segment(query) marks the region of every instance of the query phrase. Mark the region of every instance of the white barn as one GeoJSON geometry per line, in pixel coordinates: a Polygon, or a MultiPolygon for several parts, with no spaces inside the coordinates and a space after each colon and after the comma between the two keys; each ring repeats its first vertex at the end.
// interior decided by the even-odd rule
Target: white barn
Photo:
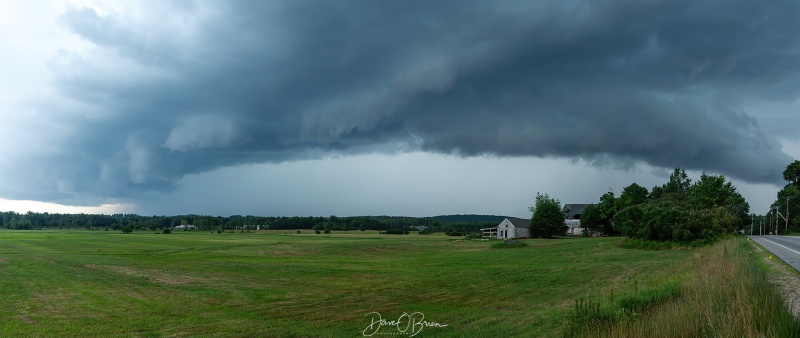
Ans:
{"type": "Polygon", "coordinates": [[[503,220],[496,228],[496,238],[499,239],[524,238],[531,238],[530,227],[531,219],[523,219],[508,217],[503,220]]]}

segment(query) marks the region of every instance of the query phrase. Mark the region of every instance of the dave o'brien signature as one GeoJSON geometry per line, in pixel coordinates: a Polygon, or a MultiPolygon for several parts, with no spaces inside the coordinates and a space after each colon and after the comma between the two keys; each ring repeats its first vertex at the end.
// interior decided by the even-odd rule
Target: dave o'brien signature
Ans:
{"type": "Polygon", "coordinates": [[[426,321],[424,314],[420,312],[416,312],[409,314],[405,312],[396,319],[394,320],[389,320],[382,318],[381,314],[377,312],[371,312],[364,316],[370,318],[370,324],[362,332],[364,336],[372,336],[379,332],[382,327],[389,326],[393,326],[397,329],[399,333],[403,333],[412,337],[419,333],[423,328],[430,327],[447,327],[447,325],[431,321],[426,321]]]}

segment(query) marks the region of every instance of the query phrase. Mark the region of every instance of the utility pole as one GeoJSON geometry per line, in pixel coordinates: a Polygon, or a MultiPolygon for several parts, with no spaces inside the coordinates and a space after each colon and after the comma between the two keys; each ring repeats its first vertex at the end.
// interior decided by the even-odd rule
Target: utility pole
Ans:
{"type": "Polygon", "coordinates": [[[785,218],[785,234],[788,234],[788,230],[789,212],[789,200],[797,196],[789,196],[787,197],[786,198],[787,202],[786,207],[786,214],[787,214],[785,218]]]}
{"type": "MultiPolygon", "coordinates": [[[[770,208],[769,217],[770,215],[769,222],[765,227],[765,232],[769,229],[771,230],[772,221],[773,215],[772,211],[770,208]]],[[[770,230],[770,235],[772,234],[770,230]]]]}

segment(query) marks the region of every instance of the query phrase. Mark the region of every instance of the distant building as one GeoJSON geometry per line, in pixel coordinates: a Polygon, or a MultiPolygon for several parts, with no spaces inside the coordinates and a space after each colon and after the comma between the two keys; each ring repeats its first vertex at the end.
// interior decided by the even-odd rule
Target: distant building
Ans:
{"type": "Polygon", "coordinates": [[[583,213],[584,209],[591,204],[565,204],[562,209],[565,218],[565,222],[568,228],[567,233],[569,235],[574,235],[578,236],[582,235],[583,229],[581,226],[580,218],[583,213]]]}
{"type": "Polygon", "coordinates": [[[513,238],[530,238],[530,219],[522,219],[510,217],[506,217],[497,227],[481,229],[483,233],[484,238],[508,239],[513,238]]]}
{"type": "Polygon", "coordinates": [[[177,230],[195,230],[195,226],[190,224],[188,224],[182,225],[184,224],[177,226],[176,225],[174,229],[177,230]]]}

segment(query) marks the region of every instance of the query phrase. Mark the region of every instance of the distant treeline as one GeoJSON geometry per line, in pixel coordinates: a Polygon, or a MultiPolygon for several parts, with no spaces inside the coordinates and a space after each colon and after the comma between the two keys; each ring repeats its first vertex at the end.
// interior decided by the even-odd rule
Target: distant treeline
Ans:
{"type": "Polygon", "coordinates": [[[347,230],[394,230],[413,231],[420,227],[426,232],[445,232],[449,234],[463,234],[477,231],[481,228],[496,226],[505,217],[489,215],[450,215],[430,217],[364,216],[348,217],[273,217],[233,215],[229,217],[193,215],[163,216],[144,216],[133,214],[116,214],[112,215],[39,213],[30,212],[23,214],[12,212],[0,212],[0,228],[25,230],[36,229],[107,229],[116,230],[126,227],[142,230],[148,229],[153,230],[174,228],[180,225],[194,225],[197,230],[236,229],[272,229],[326,229],[342,231],[347,230]]]}

